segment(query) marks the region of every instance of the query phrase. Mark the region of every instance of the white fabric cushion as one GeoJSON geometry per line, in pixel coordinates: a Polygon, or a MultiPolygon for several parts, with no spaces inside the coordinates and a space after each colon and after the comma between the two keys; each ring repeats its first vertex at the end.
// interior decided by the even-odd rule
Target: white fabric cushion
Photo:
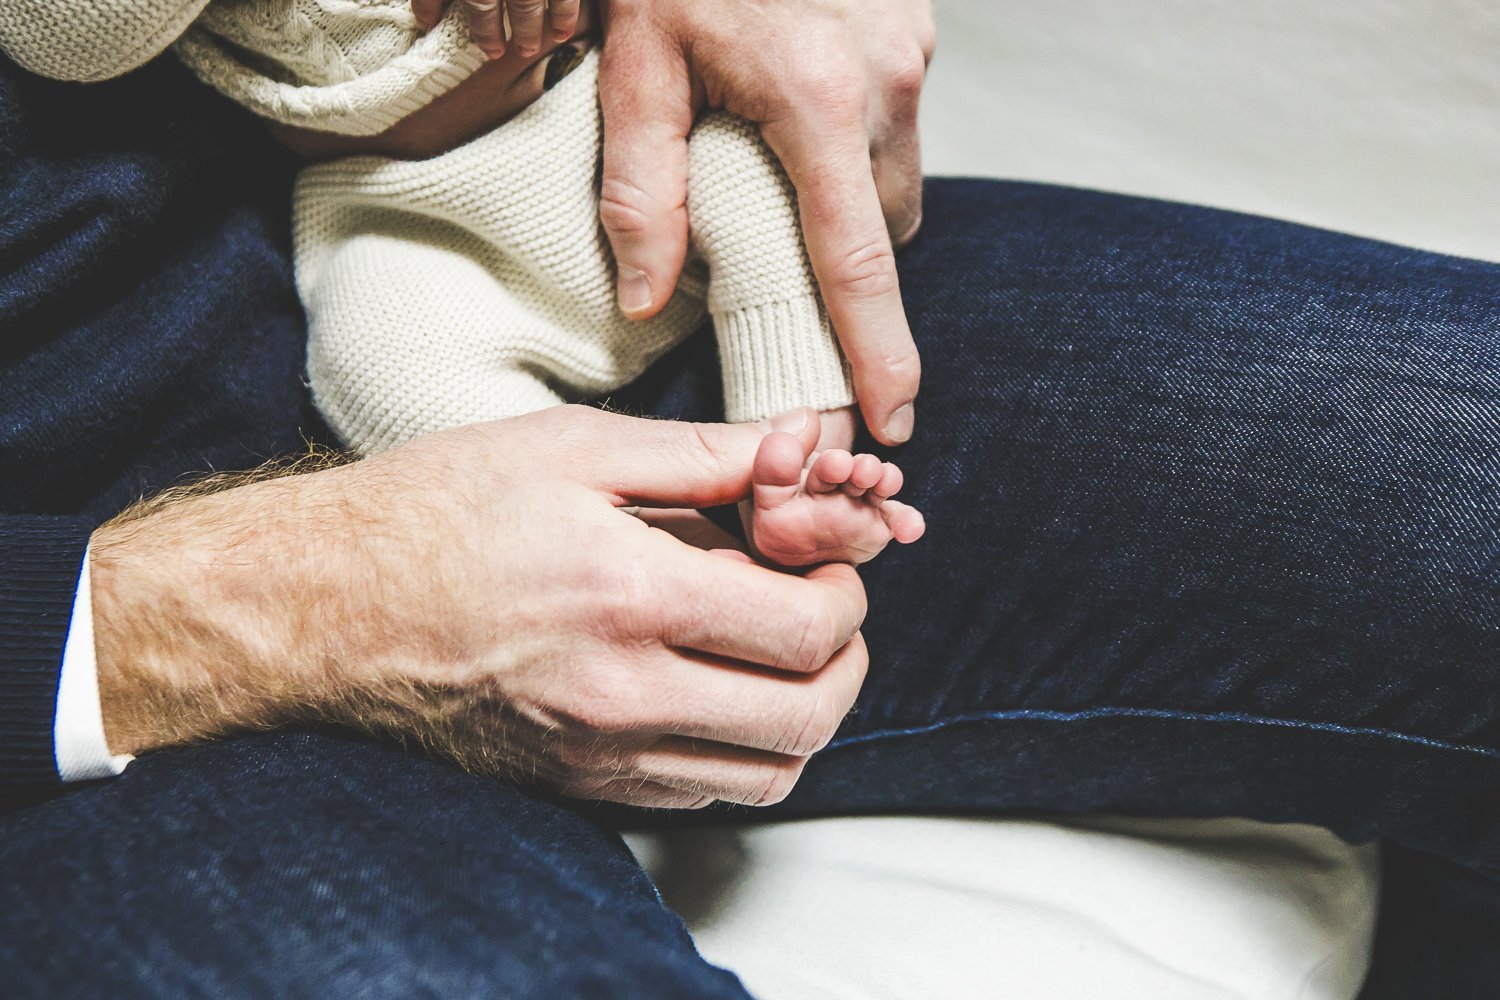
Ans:
{"type": "Polygon", "coordinates": [[[1055,821],[885,817],[791,822],[713,830],[628,835],[630,845],[657,882],[668,904],[682,914],[707,960],[735,971],[759,1000],[1012,997],[1039,1000],[1107,997],[1113,1000],[1214,1000],[1218,998],[1345,1000],[1355,995],[1367,968],[1378,887],[1378,855],[1374,847],[1354,849],[1320,828],[1234,820],[1160,821],[1098,817],[1055,821]]]}

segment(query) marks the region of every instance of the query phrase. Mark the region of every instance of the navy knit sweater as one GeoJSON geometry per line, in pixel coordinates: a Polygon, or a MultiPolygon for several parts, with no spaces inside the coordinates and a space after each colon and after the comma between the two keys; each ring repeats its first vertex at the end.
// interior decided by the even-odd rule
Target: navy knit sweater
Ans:
{"type": "Polygon", "coordinates": [[[249,467],[326,434],[308,406],[302,379],[304,324],[292,284],[287,231],[292,164],[247,116],[197,85],[179,67],[163,59],[119,81],[93,85],[62,84],[31,76],[0,57],[0,802],[57,782],[52,735],[61,654],[83,552],[93,528],[138,497],[194,472],[249,467]]]}

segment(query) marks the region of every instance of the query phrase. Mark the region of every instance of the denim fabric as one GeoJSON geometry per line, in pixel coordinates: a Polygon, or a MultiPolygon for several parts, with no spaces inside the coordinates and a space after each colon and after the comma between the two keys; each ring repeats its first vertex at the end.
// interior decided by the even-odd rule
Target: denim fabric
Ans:
{"type": "Polygon", "coordinates": [[[44,791],[58,782],[52,739],[58,672],[81,555],[91,530],[130,502],[187,474],[252,466],[326,435],[301,382],[305,344],[304,319],[292,285],[288,204],[294,163],[247,114],[215,96],[169,59],[97,88],[33,77],[0,56],[0,802],[44,791]]]}
{"type": "Polygon", "coordinates": [[[305,321],[291,281],[289,203],[294,163],[246,113],[206,90],[172,60],[160,60],[126,78],[99,86],[64,84],[32,76],[0,56],[0,516],[79,514],[100,523],[143,494],[157,491],[185,474],[248,467],[326,435],[301,382],[305,351],[305,321]]]}
{"type": "MultiPolygon", "coordinates": [[[[866,812],[1111,812],[1161,816],[1233,816],[1323,824],[1353,841],[1388,838],[1391,873],[1370,996],[1494,997],[1500,989],[1500,420],[1500,268],[1232,213],[1047,187],[986,182],[932,182],[923,234],[902,259],[903,290],[925,364],[916,438],[895,454],[906,473],[905,499],[927,512],[929,532],[917,545],[891,549],[866,568],[871,673],[854,712],[787,801],[757,817],[866,812]]],[[[709,417],[712,361],[700,344],[637,387],[636,408],[709,417]]]]}
{"type": "MultiPolygon", "coordinates": [[[[1390,874],[1369,997],[1491,998],[1500,979],[1500,672],[1496,551],[1500,530],[1500,268],[1222,212],[1030,185],[938,181],[929,186],[925,233],[902,258],[903,287],[926,369],[915,440],[900,451],[910,499],[928,513],[929,536],[869,566],[871,675],[854,713],[787,803],[767,811],[624,817],[663,823],[896,810],[987,814],[1105,809],[1151,815],[1233,815],[1322,823],[1355,840],[1385,837],[1390,874]]],[[[265,735],[143,756],[122,778],[0,813],[0,966],[7,995],[726,996],[744,996],[735,979],[706,965],[615,838],[592,821],[621,815],[554,802],[394,750],[320,732],[265,735]]],[[[100,509],[138,483],[192,470],[211,441],[272,440],[299,419],[279,318],[274,365],[223,341],[230,410],[219,432],[173,392],[174,365],[133,367],[130,394],[37,395],[35,406],[105,414],[10,439],[29,451],[23,505],[44,515],[100,509]],[[100,453],[92,435],[118,418],[141,421],[100,453]]],[[[290,294],[274,205],[238,203],[232,219],[201,209],[181,241],[234,227],[257,280],[239,283],[223,257],[204,258],[205,273],[143,258],[139,277],[182,275],[155,286],[156,305],[95,322],[134,283],[117,277],[110,295],[88,300],[89,268],[68,271],[68,241],[45,274],[56,337],[110,336],[147,347],[159,313],[186,318],[211,294],[215,318],[181,340],[196,365],[213,366],[203,336],[290,294]]],[[[717,394],[711,339],[697,337],[614,403],[670,415],[711,414],[717,394]]],[[[157,151],[218,126],[188,114],[154,140],[157,151]]],[[[56,232],[26,223],[33,204],[13,199],[7,231],[56,232]]],[[[103,206],[144,196],[103,183],[93,194],[103,206]]],[[[190,184],[170,204],[214,204],[209,189],[190,184]]],[[[149,172],[212,148],[189,143],[149,172]]],[[[128,241],[120,220],[103,212],[98,225],[128,241]]]]}
{"type": "Polygon", "coordinates": [[[7,997],[382,997],[584,997],[745,998],[736,977],[707,966],[619,839],[573,814],[494,781],[476,778],[407,753],[327,733],[281,733],[218,743],[145,757],[120,777],[0,819],[0,864],[5,871],[0,918],[0,993],[7,997]]]}

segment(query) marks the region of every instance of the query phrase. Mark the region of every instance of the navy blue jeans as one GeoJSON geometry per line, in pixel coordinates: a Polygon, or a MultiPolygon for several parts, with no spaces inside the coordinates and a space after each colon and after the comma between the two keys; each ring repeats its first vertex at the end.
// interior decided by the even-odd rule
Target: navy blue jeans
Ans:
{"type": "MultiPolygon", "coordinates": [[[[1388,877],[1369,997],[1494,997],[1500,971],[1500,268],[1218,211],[1030,185],[940,180],[929,184],[925,232],[901,259],[905,297],[926,370],[915,439],[898,454],[929,535],[869,565],[871,674],[856,709],[786,803],[768,810],[645,817],[657,823],[891,811],[978,814],[1104,811],[1160,816],[1232,815],[1323,824],[1352,840],[1385,839],[1388,877]]],[[[121,777],[0,815],[0,964],[9,992],[24,994],[743,997],[736,979],[705,964],[607,825],[621,815],[560,802],[335,732],[268,734],[144,756],[121,777]]],[[[634,386],[629,405],[669,415],[709,415],[717,389],[711,341],[700,336],[634,386]]]]}

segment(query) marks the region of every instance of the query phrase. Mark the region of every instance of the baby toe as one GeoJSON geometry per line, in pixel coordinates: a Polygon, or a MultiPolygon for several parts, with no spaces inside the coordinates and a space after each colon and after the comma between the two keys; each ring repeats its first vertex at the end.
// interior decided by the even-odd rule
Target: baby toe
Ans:
{"type": "Polygon", "coordinates": [[[846,483],[854,466],[854,457],[847,451],[834,449],[822,452],[814,461],[808,473],[807,487],[810,492],[826,493],[835,491],[846,483]]]}
{"type": "Polygon", "coordinates": [[[844,487],[844,492],[852,497],[860,497],[878,483],[883,471],[883,466],[879,459],[870,454],[862,454],[854,458],[852,470],[844,487]]]}
{"type": "Polygon", "coordinates": [[[757,485],[774,486],[794,486],[800,483],[803,466],[806,457],[798,440],[789,433],[773,432],[761,440],[752,469],[752,482],[757,485]]]}
{"type": "Polygon", "coordinates": [[[882,499],[888,498],[898,493],[904,484],[904,475],[898,467],[891,463],[884,463],[880,478],[870,491],[875,496],[882,499]]]}
{"type": "Polygon", "coordinates": [[[919,511],[908,505],[892,499],[881,504],[881,511],[892,537],[901,544],[909,544],[919,539],[925,533],[925,519],[919,511]]]}

